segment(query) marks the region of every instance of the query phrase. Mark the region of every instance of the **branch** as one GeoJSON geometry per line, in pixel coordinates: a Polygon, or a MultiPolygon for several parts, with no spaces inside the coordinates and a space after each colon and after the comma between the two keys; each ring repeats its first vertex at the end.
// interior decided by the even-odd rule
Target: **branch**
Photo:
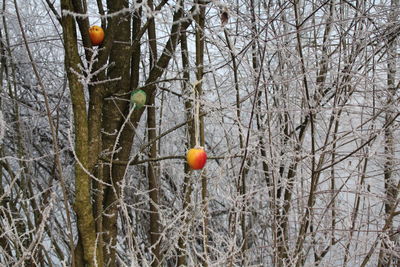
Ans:
{"type": "MultiPolygon", "coordinates": [[[[169,155],[171,156],[167,156],[155,158],[150,158],[142,160],[138,160],[136,156],[133,161],[128,161],[114,160],[112,161],[113,164],[126,166],[127,165],[133,166],[134,165],[138,165],[149,162],[155,162],[174,159],[185,160],[187,156],[177,155],[169,155]]],[[[216,160],[230,158],[240,158],[244,156],[240,154],[235,154],[237,155],[225,156],[215,156],[207,157],[207,160],[216,160]]],[[[105,158],[101,158],[104,162],[108,163],[112,163],[110,160],[105,158]]]]}
{"type": "Polygon", "coordinates": [[[47,3],[51,11],[52,11],[56,18],[59,22],[61,24],[62,22],[61,17],[54,6],[53,3],[50,2],[50,0],[46,0],[47,3]]]}

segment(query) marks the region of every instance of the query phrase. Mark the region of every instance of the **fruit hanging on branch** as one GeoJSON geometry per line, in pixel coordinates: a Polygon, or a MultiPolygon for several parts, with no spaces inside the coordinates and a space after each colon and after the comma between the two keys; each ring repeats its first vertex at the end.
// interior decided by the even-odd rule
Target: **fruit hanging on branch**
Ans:
{"type": "Polygon", "coordinates": [[[105,34],[103,29],[99,26],[94,25],[89,28],[89,35],[91,42],[93,46],[99,46],[103,42],[105,34]]]}
{"type": "Polygon", "coordinates": [[[194,170],[198,170],[203,168],[205,166],[207,158],[207,155],[205,151],[202,147],[194,147],[196,148],[189,149],[186,156],[187,162],[191,169],[192,168],[194,170]]]}
{"type": "Polygon", "coordinates": [[[145,105],[147,97],[146,93],[142,90],[136,90],[131,93],[131,95],[130,100],[132,105],[133,105],[135,109],[139,109],[145,105]]]}

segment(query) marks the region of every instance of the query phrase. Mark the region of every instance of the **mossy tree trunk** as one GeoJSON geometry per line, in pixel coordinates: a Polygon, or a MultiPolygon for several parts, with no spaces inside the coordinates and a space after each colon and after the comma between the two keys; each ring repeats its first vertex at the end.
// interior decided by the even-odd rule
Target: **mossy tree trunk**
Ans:
{"type": "MultiPolygon", "coordinates": [[[[79,235],[79,243],[82,248],[78,258],[85,262],[85,265],[91,266],[95,266],[96,249],[96,232],[91,202],[90,189],[91,185],[89,176],[87,172],[89,156],[89,140],[88,119],[84,94],[84,87],[79,78],[74,72],[80,72],[78,68],[81,62],[78,52],[76,27],[72,16],[63,16],[62,20],[64,44],[65,48],[65,66],[69,82],[69,86],[74,117],[75,147],[75,154],[77,161],[75,168],[75,196],[74,207],[77,217],[77,223],[79,235]]],[[[66,0],[62,0],[61,5],[63,11],[74,11],[72,1],[66,0]]],[[[84,264],[78,263],[77,266],[81,266],[84,264]]]]}

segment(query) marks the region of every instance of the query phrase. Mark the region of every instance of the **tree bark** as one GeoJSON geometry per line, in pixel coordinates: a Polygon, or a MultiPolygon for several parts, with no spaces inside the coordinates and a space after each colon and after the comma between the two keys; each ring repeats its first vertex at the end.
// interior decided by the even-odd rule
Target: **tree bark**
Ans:
{"type": "MultiPolygon", "coordinates": [[[[159,203],[159,179],[158,166],[157,162],[149,162],[147,168],[148,182],[150,202],[149,201],[150,209],[150,227],[149,231],[151,251],[153,259],[151,265],[154,267],[160,266],[161,262],[160,247],[160,218],[158,209],[159,203]]],[[[156,91],[151,95],[149,97],[149,106],[147,109],[148,142],[151,143],[148,154],[150,158],[157,158],[157,142],[152,142],[157,137],[156,126],[156,114],[155,101],[156,91]]],[[[151,17],[148,30],[148,35],[150,51],[150,70],[154,67],[157,57],[157,53],[156,32],[154,18],[151,17]]],[[[154,11],[153,2],[152,0],[147,1],[150,10],[154,11]]]]}
{"type": "MultiPolygon", "coordinates": [[[[384,180],[384,186],[386,197],[384,207],[385,213],[387,218],[390,218],[391,213],[394,211],[398,195],[397,184],[394,171],[396,167],[395,164],[395,153],[396,149],[394,135],[394,129],[392,125],[385,128],[384,135],[385,139],[384,144],[384,168],[383,172],[384,180]]],[[[386,102],[385,123],[392,121],[396,112],[395,102],[396,86],[396,72],[397,42],[395,38],[394,40],[388,42],[387,61],[387,87],[386,102]]],[[[390,247],[385,239],[382,241],[378,264],[379,267],[387,267],[392,266],[393,256],[390,251],[390,247]]],[[[392,0],[391,3],[392,9],[390,12],[388,21],[389,23],[389,27],[394,26],[397,22],[399,0],[392,0]]],[[[393,229],[393,222],[391,219],[388,223],[390,224],[389,231],[393,229]]],[[[390,235],[391,242],[393,241],[394,235],[390,235]]]]}
{"type": "MultiPolygon", "coordinates": [[[[182,30],[180,34],[181,55],[183,72],[182,93],[183,96],[187,97],[184,102],[184,106],[185,110],[186,120],[191,120],[193,113],[192,111],[193,107],[192,102],[188,99],[191,93],[190,82],[190,69],[186,31],[182,30]]],[[[184,166],[184,172],[182,209],[186,210],[191,201],[191,185],[190,172],[189,168],[186,163],[184,166]]],[[[177,266],[187,266],[186,253],[186,241],[185,239],[188,232],[184,231],[178,240],[177,259],[177,266]]],[[[195,140],[193,120],[187,124],[187,133],[188,139],[186,142],[186,147],[189,148],[193,147],[195,144],[195,140]]],[[[184,219],[183,223],[186,224],[188,219],[184,219]]]]}
{"type": "MultiPolygon", "coordinates": [[[[93,209],[91,201],[90,190],[91,185],[89,176],[87,172],[89,160],[89,144],[88,140],[89,136],[86,106],[84,94],[84,89],[77,76],[74,72],[81,73],[78,67],[81,63],[78,52],[75,23],[72,17],[65,14],[62,18],[63,33],[65,52],[65,67],[68,79],[74,117],[75,145],[75,153],[77,161],[75,165],[75,194],[74,209],[77,215],[77,222],[79,237],[82,247],[84,262],[89,266],[95,266],[95,262],[98,255],[96,252],[96,232],[93,214],[93,209]]],[[[61,0],[61,10],[74,11],[71,0],[61,0]]],[[[83,264],[78,262],[77,267],[83,264]]]]}

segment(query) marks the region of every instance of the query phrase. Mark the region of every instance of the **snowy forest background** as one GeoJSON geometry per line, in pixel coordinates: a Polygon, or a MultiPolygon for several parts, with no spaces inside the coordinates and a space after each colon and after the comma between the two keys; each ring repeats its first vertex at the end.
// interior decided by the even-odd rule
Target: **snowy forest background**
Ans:
{"type": "Polygon", "coordinates": [[[2,0],[0,30],[0,109],[0,266],[370,266],[400,266],[399,151],[399,63],[400,1],[300,0],[285,1],[239,0],[232,1],[138,0],[2,0]],[[195,99],[200,103],[200,141],[209,156],[203,171],[191,171],[185,163],[185,152],[195,145],[194,117],[195,99]],[[100,47],[92,47],[88,34],[89,25],[102,25],[107,36],[100,47]],[[130,93],[139,88],[148,95],[146,107],[133,110],[129,102],[130,93]]]}

